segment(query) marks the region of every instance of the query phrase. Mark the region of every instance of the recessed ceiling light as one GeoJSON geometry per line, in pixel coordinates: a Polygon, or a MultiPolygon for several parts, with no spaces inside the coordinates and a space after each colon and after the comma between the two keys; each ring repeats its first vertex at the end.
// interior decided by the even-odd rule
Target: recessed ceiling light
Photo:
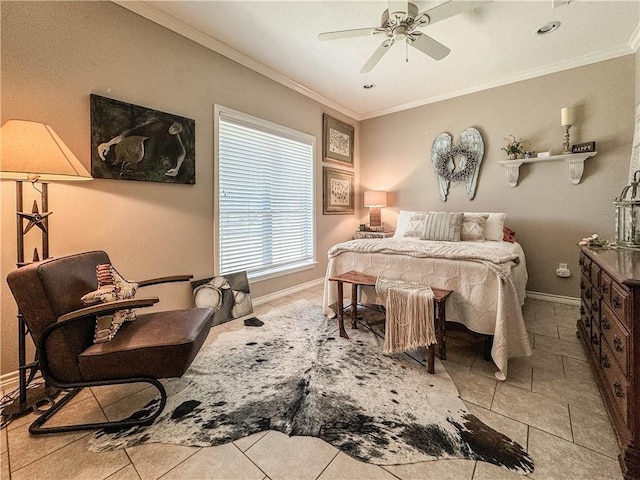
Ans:
{"type": "Polygon", "coordinates": [[[547,34],[552,32],[556,30],[560,27],[561,23],[560,21],[552,21],[538,28],[535,32],[536,34],[541,35],[547,34]]]}
{"type": "Polygon", "coordinates": [[[363,88],[369,90],[367,89],[371,89],[375,88],[376,85],[373,83],[367,83],[369,84],[365,84],[364,83],[363,88]]]}

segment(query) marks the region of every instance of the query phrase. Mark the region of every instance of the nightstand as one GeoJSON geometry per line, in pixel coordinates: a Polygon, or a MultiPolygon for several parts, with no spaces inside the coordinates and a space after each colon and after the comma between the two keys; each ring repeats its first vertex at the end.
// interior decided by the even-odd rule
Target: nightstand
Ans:
{"type": "Polygon", "coordinates": [[[378,232],[374,231],[363,231],[357,230],[354,235],[353,239],[377,239],[388,238],[393,237],[394,233],[393,231],[378,232]]]}

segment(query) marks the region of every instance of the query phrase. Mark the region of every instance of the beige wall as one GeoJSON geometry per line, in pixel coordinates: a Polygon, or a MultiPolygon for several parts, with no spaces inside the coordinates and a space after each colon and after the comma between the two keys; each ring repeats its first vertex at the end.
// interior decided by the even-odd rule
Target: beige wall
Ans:
{"type": "MultiPolygon", "coordinates": [[[[50,207],[51,255],[58,256],[93,249],[105,249],[122,274],[135,280],[177,273],[193,273],[197,279],[214,274],[213,194],[214,176],[213,104],[220,104],[316,136],[316,190],[317,266],[311,270],[251,285],[255,297],[324,277],[327,251],[332,244],[348,239],[357,224],[354,216],[322,216],[322,176],[321,147],[322,113],[326,111],[357,127],[357,122],[333,112],[322,105],[110,2],[2,2],[1,124],[12,118],[35,120],[50,124],[89,170],[90,166],[89,94],[95,93],[138,105],[196,119],[197,184],[193,186],[107,180],[49,185],[50,207]]],[[[1,181],[0,186],[2,198],[1,317],[1,372],[5,374],[17,368],[15,307],[4,279],[15,266],[15,187],[12,181],[1,181]]],[[[190,305],[190,286],[175,284],[144,293],[159,294],[162,309],[190,305]]],[[[29,232],[29,244],[37,242],[38,234],[29,232]]],[[[34,245],[29,245],[26,256],[30,260],[34,245]]],[[[31,186],[24,189],[31,196],[31,186]]],[[[33,200],[25,201],[29,209],[33,200]]]]}
{"type": "Polygon", "coordinates": [[[629,56],[509,85],[361,122],[361,188],[382,188],[393,192],[391,206],[382,212],[388,222],[394,224],[397,210],[466,211],[507,212],[506,225],[515,230],[527,256],[529,279],[528,290],[578,298],[577,242],[583,237],[595,232],[611,240],[614,234],[614,211],[612,202],[626,183],[633,131],[635,86],[635,57],[629,56]],[[572,185],[564,162],[527,165],[521,167],[519,185],[513,188],[508,185],[505,169],[495,162],[505,159],[503,138],[511,134],[529,141],[533,150],[542,151],[550,148],[559,153],[562,148],[563,137],[560,125],[560,109],[566,106],[575,108],[575,127],[571,129],[572,144],[596,140],[598,155],[586,161],[584,175],[580,184],[572,185]],[[442,132],[449,132],[458,144],[460,131],[472,126],[480,129],[485,143],[485,153],[474,201],[468,199],[461,183],[451,187],[447,202],[441,202],[431,160],[430,150],[435,136],[442,132]],[[573,273],[570,279],[561,279],[554,274],[559,262],[568,263],[573,273]]]}

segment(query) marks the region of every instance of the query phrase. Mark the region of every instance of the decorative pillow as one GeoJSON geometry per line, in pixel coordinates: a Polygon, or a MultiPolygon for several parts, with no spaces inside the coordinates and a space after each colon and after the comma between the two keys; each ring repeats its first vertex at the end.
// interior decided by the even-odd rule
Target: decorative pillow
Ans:
{"type": "Polygon", "coordinates": [[[208,307],[214,309],[213,326],[218,325],[249,314],[253,312],[253,308],[252,303],[249,284],[246,271],[237,272],[191,282],[194,296],[194,302],[196,307],[208,307]]]}
{"type": "Polygon", "coordinates": [[[421,238],[423,232],[425,227],[425,223],[427,216],[427,212],[413,212],[409,217],[406,229],[404,233],[404,237],[408,237],[421,238]]]}
{"type": "Polygon", "coordinates": [[[512,243],[516,242],[516,234],[517,233],[512,230],[505,226],[504,228],[503,226],[503,241],[509,242],[512,243]]]}
{"type": "Polygon", "coordinates": [[[466,241],[485,241],[484,233],[485,227],[489,214],[479,214],[465,213],[463,216],[463,220],[461,234],[461,240],[466,241]]]}
{"type": "Polygon", "coordinates": [[[487,221],[485,225],[484,234],[485,240],[492,241],[503,241],[503,230],[504,222],[506,215],[505,213],[477,212],[464,212],[466,216],[466,214],[489,214],[487,221]]]}
{"type": "Polygon", "coordinates": [[[425,213],[427,212],[421,212],[407,211],[401,210],[398,217],[397,222],[394,238],[405,238],[405,233],[410,226],[410,220],[411,216],[415,214],[425,213]]]}
{"type": "Polygon", "coordinates": [[[426,217],[423,232],[420,238],[424,240],[456,241],[460,241],[463,218],[463,213],[433,212],[429,212],[426,217]]]}
{"type": "MultiPolygon", "coordinates": [[[[139,284],[135,282],[130,282],[123,278],[111,264],[101,264],[96,266],[96,274],[98,282],[98,289],[85,295],[81,299],[82,303],[86,305],[91,305],[119,300],[131,299],[135,297],[139,284]]],[[[99,316],[96,321],[96,326],[94,336],[94,343],[102,343],[112,340],[122,324],[126,321],[132,321],[136,319],[136,313],[131,309],[115,311],[113,315],[99,316]]]]}

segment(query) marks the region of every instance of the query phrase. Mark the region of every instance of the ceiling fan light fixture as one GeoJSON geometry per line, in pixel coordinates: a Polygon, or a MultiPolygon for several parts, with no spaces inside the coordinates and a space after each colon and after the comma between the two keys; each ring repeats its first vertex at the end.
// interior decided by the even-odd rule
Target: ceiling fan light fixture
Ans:
{"type": "Polygon", "coordinates": [[[543,35],[548,34],[556,30],[560,27],[561,23],[560,21],[551,21],[553,22],[549,22],[539,28],[534,32],[538,35],[543,35]]]}

